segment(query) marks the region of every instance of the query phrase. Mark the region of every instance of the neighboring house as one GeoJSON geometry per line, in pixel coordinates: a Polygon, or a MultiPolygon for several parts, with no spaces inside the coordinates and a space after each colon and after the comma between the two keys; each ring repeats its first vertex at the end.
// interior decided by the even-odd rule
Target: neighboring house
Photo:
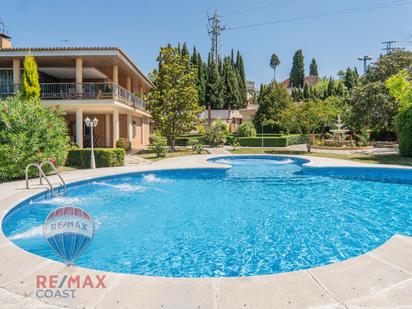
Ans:
{"type": "MultiPolygon", "coordinates": [[[[304,78],[304,84],[306,84],[310,87],[314,87],[318,83],[320,78],[317,76],[313,75],[309,75],[304,78]]],[[[281,84],[285,87],[289,89],[291,88],[290,79],[285,79],[281,84]]]]}
{"type": "Polygon", "coordinates": [[[259,105],[257,104],[248,104],[246,108],[240,110],[240,112],[242,116],[242,120],[245,121],[253,121],[255,115],[258,109],[259,105]]]}
{"type": "Polygon", "coordinates": [[[11,38],[0,33],[0,97],[12,95],[19,90],[23,70],[22,65],[25,56],[29,54],[35,57],[38,67],[41,90],[41,102],[46,106],[62,108],[66,113],[66,119],[70,138],[81,148],[90,146],[90,139],[89,128],[85,127],[84,120],[88,116],[91,120],[95,117],[99,120],[98,125],[94,130],[95,147],[114,147],[116,142],[120,138],[128,138],[135,149],[149,144],[151,116],[146,109],[146,103],[141,97],[155,86],[150,81],[121,49],[114,47],[85,47],[13,48],[11,44],[11,38]]]}
{"type": "MultiPolygon", "coordinates": [[[[211,122],[212,124],[215,120],[220,119],[229,126],[229,131],[232,133],[236,132],[237,128],[238,125],[242,123],[242,117],[243,117],[239,110],[210,110],[211,116],[211,122]]],[[[206,110],[200,114],[199,118],[203,119],[204,123],[204,124],[207,128],[208,124],[209,118],[209,111],[207,110],[206,110]]]]}

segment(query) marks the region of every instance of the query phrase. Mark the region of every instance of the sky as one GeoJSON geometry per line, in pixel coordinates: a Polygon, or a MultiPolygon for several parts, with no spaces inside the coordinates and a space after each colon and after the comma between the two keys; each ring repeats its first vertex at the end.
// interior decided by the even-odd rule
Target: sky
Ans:
{"type": "Polygon", "coordinates": [[[306,70],[308,74],[310,59],[315,58],[318,63],[320,76],[335,76],[339,70],[355,66],[362,72],[362,64],[357,60],[358,56],[369,55],[376,59],[382,52],[382,41],[393,40],[402,41],[395,46],[412,49],[412,27],[412,0],[257,0],[253,1],[235,0],[156,0],[119,0],[113,1],[91,0],[0,0],[0,19],[8,26],[8,33],[13,39],[13,46],[18,47],[83,46],[114,46],[122,48],[146,74],[152,71],[156,66],[156,59],[160,47],[168,43],[175,45],[179,42],[187,42],[190,49],[195,45],[206,61],[211,45],[207,30],[207,14],[213,14],[216,9],[221,16],[222,24],[228,28],[222,34],[221,54],[229,54],[231,49],[239,50],[243,56],[248,80],[255,80],[257,84],[270,82],[273,77],[273,72],[269,65],[271,54],[276,53],[282,62],[277,71],[277,79],[282,80],[288,77],[291,68],[293,53],[300,48],[304,51],[306,70]],[[241,28],[246,25],[256,25],[241,28]]]}

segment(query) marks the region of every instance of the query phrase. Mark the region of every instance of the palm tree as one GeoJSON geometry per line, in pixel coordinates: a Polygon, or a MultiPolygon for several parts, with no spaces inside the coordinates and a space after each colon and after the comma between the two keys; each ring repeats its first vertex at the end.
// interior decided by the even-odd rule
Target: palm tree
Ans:
{"type": "Polygon", "coordinates": [[[270,66],[274,71],[274,77],[273,81],[276,81],[276,70],[277,66],[281,63],[279,58],[276,54],[272,54],[270,62],[270,66]]]}

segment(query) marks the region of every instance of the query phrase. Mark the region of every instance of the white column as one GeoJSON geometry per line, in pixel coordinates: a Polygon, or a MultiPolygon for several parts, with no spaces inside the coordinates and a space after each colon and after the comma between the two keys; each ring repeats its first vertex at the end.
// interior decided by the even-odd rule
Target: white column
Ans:
{"type": "Polygon", "coordinates": [[[132,141],[133,137],[133,131],[132,120],[132,116],[131,114],[127,114],[127,137],[130,142],[132,141]]]}
{"type": "Polygon", "coordinates": [[[82,95],[83,89],[82,85],[83,81],[83,74],[82,69],[83,67],[82,58],[76,58],[76,83],[77,95],[80,96],[82,95]]]}
{"type": "Polygon", "coordinates": [[[13,77],[14,91],[16,91],[18,90],[17,85],[20,84],[21,84],[21,78],[20,63],[20,59],[13,59],[13,77]]]}
{"type": "Polygon", "coordinates": [[[119,113],[116,109],[113,113],[113,147],[115,147],[116,146],[116,142],[119,138],[119,113]]]}
{"type": "Polygon", "coordinates": [[[83,112],[81,108],[77,108],[76,111],[76,142],[79,147],[79,148],[83,148],[83,112]]]}
{"type": "Polygon", "coordinates": [[[105,143],[106,147],[110,147],[110,114],[105,114],[105,143]]]}

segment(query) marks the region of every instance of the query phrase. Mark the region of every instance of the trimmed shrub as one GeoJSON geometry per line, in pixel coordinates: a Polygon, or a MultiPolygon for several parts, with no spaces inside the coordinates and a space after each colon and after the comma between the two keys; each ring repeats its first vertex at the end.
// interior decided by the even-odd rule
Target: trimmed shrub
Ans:
{"type": "Polygon", "coordinates": [[[131,146],[131,145],[130,141],[126,138],[120,138],[120,139],[116,141],[116,148],[123,148],[127,153],[130,150],[131,146]]]}
{"type": "Polygon", "coordinates": [[[243,123],[238,126],[236,134],[239,137],[255,137],[256,135],[256,130],[252,122],[248,121],[243,123]]]}
{"type": "Polygon", "coordinates": [[[165,147],[167,146],[167,139],[159,134],[157,133],[155,133],[150,136],[150,142],[151,144],[149,148],[150,151],[156,153],[157,157],[162,157],[166,156],[166,151],[165,147]]]}
{"type": "Polygon", "coordinates": [[[354,135],[354,137],[356,144],[357,147],[362,147],[367,146],[369,141],[370,135],[368,130],[364,129],[357,131],[354,135]]]}
{"type": "Polygon", "coordinates": [[[396,117],[396,123],[399,141],[399,149],[401,156],[408,157],[412,157],[412,106],[409,107],[400,111],[396,117]]]}
{"type": "MultiPolygon", "coordinates": [[[[108,167],[123,166],[125,161],[125,152],[123,148],[95,148],[94,151],[95,157],[96,167],[108,167]]],[[[90,168],[90,163],[91,149],[86,149],[73,149],[69,150],[67,159],[66,164],[70,166],[81,168],[90,168]]]]}
{"type": "MultiPolygon", "coordinates": [[[[286,147],[292,145],[301,144],[306,142],[306,137],[301,135],[292,135],[288,136],[276,137],[271,137],[263,136],[263,147],[286,147]]],[[[247,147],[262,147],[262,137],[239,137],[238,140],[240,146],[247,147]]]]}
{"type": "Polygon", "coordinates": [[[199,143],[203,144],[207,144],[207,140],[205,136],[201,136],[195,135],[197,136],[185,136],[177,137],[176,140],[176,146],[191,146],[193,141],[193,140],[197,140],[199,143]]]}
{"type": "MultiPolygon", "coordinates": [[[[38,99],[26,100],[18,96],[14,96],[4,100],[0,100],[0,180],[9,180],[19,178],[24,176],[26,166],[31,163],[37,162],[41,162],[47,159],[55,161],[57,165],[62,165],[66,158],[69,139],[66,124],[63,117],[64,113],[60,110],[55,110],[44,107],[38,99]]],[[[37,175],[36,169],[31,169],[31,176],[37,175]]]]}
{"type": "Polygon", "coordinates": [[[229,135],[227,139],[227,144],[234,147],[239,147],[240,145],[237,137],[232,135],[229,135]]]}
{"type": "Polygon", "coordinates": [[[226,142],[227,138],[229,135],[229,130],[228,125],[221,120],[222,119],[218,119],[213,122],[213,123],[207,132],[207,138],[210,144],[214,146],[223,146],[226,142]]]}

